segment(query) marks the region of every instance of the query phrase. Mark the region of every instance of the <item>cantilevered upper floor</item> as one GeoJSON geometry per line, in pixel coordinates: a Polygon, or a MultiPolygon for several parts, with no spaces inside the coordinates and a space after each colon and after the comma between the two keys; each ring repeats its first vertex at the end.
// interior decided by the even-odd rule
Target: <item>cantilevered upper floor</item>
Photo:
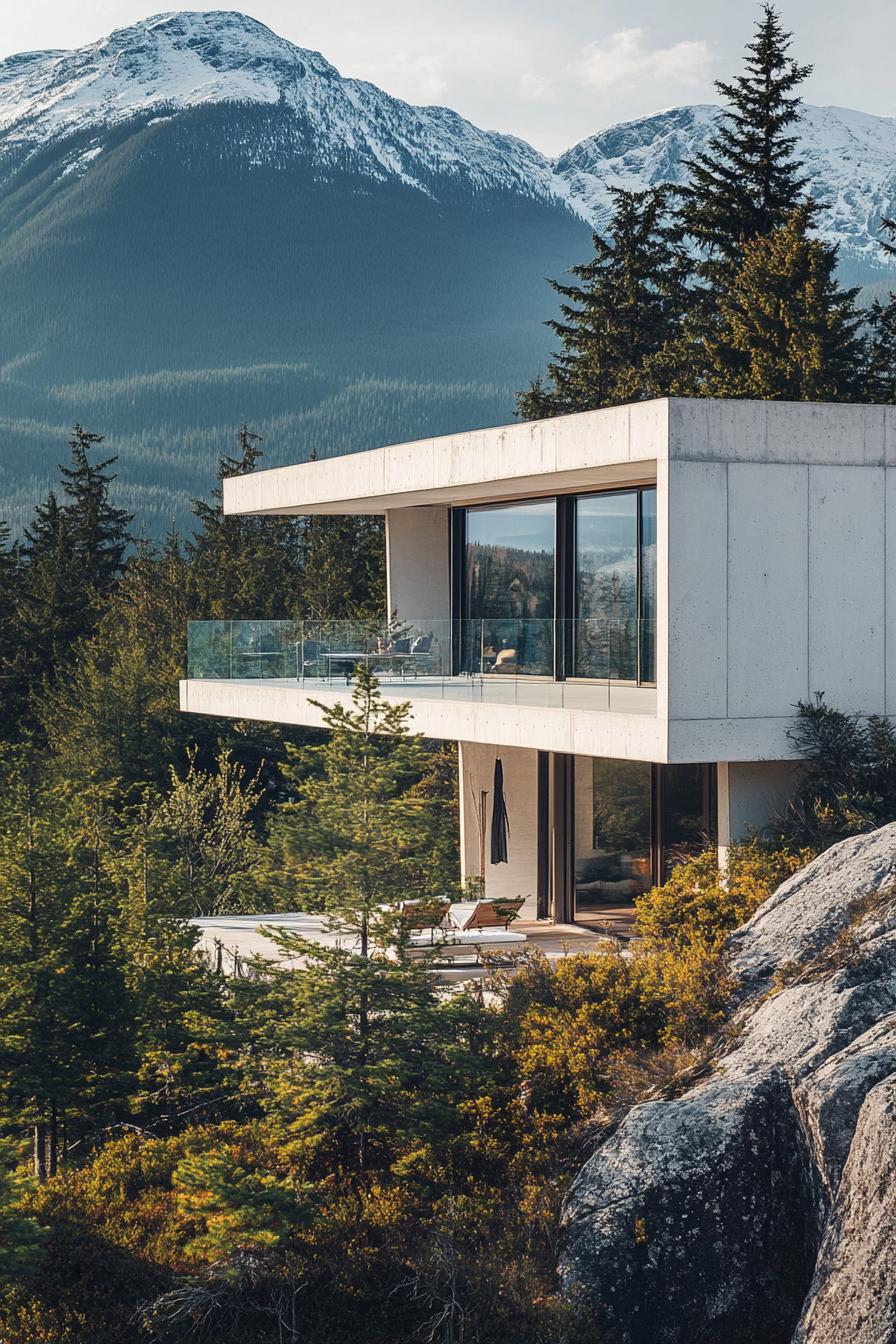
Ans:
{"type": "Polygon", "coordinates": [[[429,736],[661,762],[782,759],[792,754],[786,734],[797,702],[821,690],[836,707],[863,713],[896,714],[896,575],[888,581],[887,554],[896,555],[896,407],[666,399],[594,412],[464,433],[231,478],[224,482],[224,508],[229,514],[382,513],[386,521],[388,608],[378,626],[349,628],[311,614],[306,622],[205,624],[192,629],[190,675],[182,685],[182,707],[191,711],[299,723],[320,722],[313,700],[344,697],[353,659],[374,667],[386,690],[412,701],[414,726],[429,736]]]}

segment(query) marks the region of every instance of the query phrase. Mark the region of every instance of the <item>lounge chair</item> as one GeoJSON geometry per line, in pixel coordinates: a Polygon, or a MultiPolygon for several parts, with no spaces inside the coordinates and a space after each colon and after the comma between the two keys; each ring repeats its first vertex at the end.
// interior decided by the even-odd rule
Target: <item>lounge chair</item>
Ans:
{"type": "Polygon", "coordinates": [[[409,933],[412,939],[421,935],[430,945],[435,939],[437,934],[444,930],[445,922],[451,907],[449,898],[416,898],[401,901],[394,905],[380,907],[386,921],[393,921],[401,928],[409,933]]]}
{"type": "Polygon", "coordinates": [[[454,928],[461,931],[492,929],[508,929],[509,925],[517,918],[524,903],[524,898],[485,898],[472,902],[459,902],[449,906],[448,917],[454,928]]]}

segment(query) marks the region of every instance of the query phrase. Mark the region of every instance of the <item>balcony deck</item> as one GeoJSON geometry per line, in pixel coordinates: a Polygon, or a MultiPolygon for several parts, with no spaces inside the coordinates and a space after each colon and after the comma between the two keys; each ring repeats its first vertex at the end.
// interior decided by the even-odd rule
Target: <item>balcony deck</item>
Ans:
{"type": "MultiPolygon", "coordinates": [[[[253,958],[276,960],[287,966],[301,966],[301,959],[285,957],[263,929],[275,927],[291,930],[321,946],[352,948],[355,938],[326,927],[320,916],[292,913],[208,917],[194,921],[200,933],[198,946],[211,963],[229,975],[243,975],[253,958]]],[[[513,931],[526,934],[525,950],[542,952],[551,962],[576,954],[591,952],[610,943],[623,946],[633,918],[633,907],[603,911],[602,920],[587,924],[555,924],[544,921],[515,921],[513,931]]],[[[471,958],[433,968],[433,974],[445,984],[481,979],[488,971],[471,958]]]]}
{"type": "MultiPolygon", "coordinates": [[[[382,694],[404,700],[443,700],[477,704],[530,706],[536,708],[575,709],[630,714],[656,715],[656,687],[613,682],[589,681],[557,681],[525,676],[401,676],[375,670],[382,694]]],[[[327,678],[304,677],[214,678],[216,682],[237,686],[267,687],[296,690],[315,697],[329,693],[343,693],[352,686],[351,680],[336,676],[327,678]]]]}

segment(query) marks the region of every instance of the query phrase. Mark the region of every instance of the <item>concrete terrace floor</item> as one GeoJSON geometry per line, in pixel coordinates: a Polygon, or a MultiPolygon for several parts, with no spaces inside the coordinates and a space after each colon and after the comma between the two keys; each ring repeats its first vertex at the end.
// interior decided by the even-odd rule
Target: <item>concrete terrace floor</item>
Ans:
{"type": "MultiPolygon", "coordinates": [[[[215,966],[219,961],[225,974],[239,973],[244,963],[256,957],[279,960],[285,965],[300,966],[300,959],[285,956],[263,929],[270,928],[295,933],[322,946],[352,948],[355,943],[355,934],[326,928],[322,917],[295,912],[274,914],[228,915],[198,918],[190,921],[200,932],[198,946],[215,966]]],[[[589,924],[555,924],[544,921],[514,921],[512,931],[525,934],[527,939],[522,948],[540,951],[551,960],[591,951],[611,939],[621,945],[629,930],[633,916],[631,907],[620,907],[589,916],[589,924]]],[[[438,968],[437,975],[446,982],[481,978],[484,969],[471,959],[438,968]]]]}
{"type": "MultiPolygon", "coordinates": [[[[501,677],[439,676],[399,677],[374,669],[382,693],[387,696],[410,700],[423,699],[442,699],[478,703],[529,705],[534,707],[586,709],[620,713],[656,715],[656,687],[624,683],[560,681],[527,677],[501,677]]],[[[257,677],[209,678],[238,684],[265,685],[281,688],[292,688],[316,696],[330,692],[344,692],[352,684],[343,677],[328,678],[289,678],[257,677]]]]}

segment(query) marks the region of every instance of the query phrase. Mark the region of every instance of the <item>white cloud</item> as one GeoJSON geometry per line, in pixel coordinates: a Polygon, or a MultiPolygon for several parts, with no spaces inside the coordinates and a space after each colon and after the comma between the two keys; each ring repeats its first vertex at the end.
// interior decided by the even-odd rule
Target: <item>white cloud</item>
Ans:
{"type": "Polygon", "coordinates": [[[443,100],[449,87],[449,80],[446,74],[444,60],[441,56],[419,55],[398,51],[380,60],[372,59],[364,73],[364,77],[411,103],[418,104],[430,104],[443,100]]]}
{"type": "Polygon", "coordinates": [[[532,101],[543,101],[551,99],[555,96],[555,85],[551,79],[543,75],[530,71],[525,71],[518,81],[518,92],[524,99],[532,101]]]}
{"type": "Polygon", "coordinates": [[[634,78],[646,78],[688,86],[696,86],[705,80],[712,61],[712,51],[705,40],[681,41],[669,47],[651,50],[644,46],[645,29],[631,28],[614,33],[605,41],[588,44],[574,70],[580,82],[591,87],[605,89],[634,78]]]}

